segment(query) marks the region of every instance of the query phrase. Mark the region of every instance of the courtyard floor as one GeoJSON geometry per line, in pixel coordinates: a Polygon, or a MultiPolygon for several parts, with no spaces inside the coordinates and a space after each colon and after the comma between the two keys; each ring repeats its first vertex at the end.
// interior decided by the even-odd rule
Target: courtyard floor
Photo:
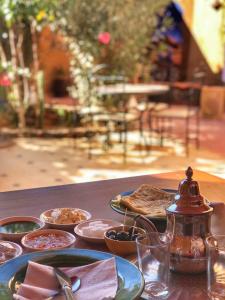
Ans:
{"type": "Polygon", "coordinates": [[[176,141],[166,140],[166,147],[161,148],[155,145],[148,154],[145,149],[141,150],[134,146],[133,142],[138,140],[138,133],[131,133],[129,137],[128,155],[126,164],[123,163],[122,152],[122,145],[115,142],[117,138],[112,137],[114,143],[112,148],[107,152],[102,149],[103,140],[95,141],[92,159],[88,159],[87,150],[87,143],[85,139],[78,139],[75,145],[74,140],[67,138],[19,138],[15,139],[10,147],[6,147],[0,148],[0,191],[5,191],[39,187],[74,183],[106,179],[141,175],[172,171],[186,168],[190,165],[194,168],[225,178],[225,118],[221,120],[201,120],[200,149],[196,150],[192,144],[189,157],[185,156],[184,146],[182,144],[179,130],[176,131],[176,141]]]}

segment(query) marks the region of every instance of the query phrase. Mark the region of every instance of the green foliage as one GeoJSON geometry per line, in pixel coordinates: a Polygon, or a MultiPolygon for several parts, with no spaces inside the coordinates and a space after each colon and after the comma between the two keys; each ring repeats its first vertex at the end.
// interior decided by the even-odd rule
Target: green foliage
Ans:
{"type": "Polygon", "coordinates": [[[20,128],[25,127],[25,110],[30,104],[31,99],[36,106],[36,112],[40,115],[41,108],[39,107],[41,102],[38,81],[39,66],[38,55],[38,35],[42,28],[47,25],[54,29],[59,30],[64,28],[67,24],[65,17],[67,12],[68,0],[0,0],[0,73],[7,73],[13,85],[7,89],[8,95],[8,99],[17,109],[20,121],[20,128]]]}
{"type": "Polygon", "coordinates": [[[62,4],[66,1],[58,0],[42,0],[44,1],[36,0],[0,0],[0,15],[2,20],[3,20],[7,27],[12,27],[15,23],[20,24],[30,22],[35,19],[38,24],[48,23],[54,21],[58,12],[57,8],[59,7],[60,3],[62,4]]]}
{"type": "Polygon", "coordinates": [[[7,71],[11,79],[15,80],[16,74],[25,77],[30,77],[31,71],[27,65],[27,57],[29,57],[32,64],[32,56],[31,25],[36,32],[41,30],[46,24],[51,25],[55,25],[60,19],[58,15],[59,13],[59,3],[65,4],[64,0],[59,1],[57,0],[42,0],[44,1],[36,0],[0,0],[0,40],[1,46],[0,67],[0,71],[7,71]],[[18,47],[23,47],[23,59],[25,63],[25,66],[18,65],[16,69],[12,62],[13,51],[12,42],[10,46],[9,30],[13,30],[14,40],[10,41],[15,43],[16,53],[13,55],[18,55],[18,47]],[[19,42],[19,35],[22,42],[22,46],[19,42]]]}
{"type": "Polygon", "coordinates": [[[132,78],[136,72],[137,64],[141,63],[150,65],[147,49],[151,42],[151,34],[155,27],[155,14],[169,2],[168,0],[116,0],[111,1],[107,0],[76,0],[71,6],[71,12],[69,20],[72,35],[79,44],[80,49],[84,52],[92,55],[97,63],[106,63],[109,67],[108,73],[113,74],[123,74],[132,78]],[[101,44],[98,40],[98,35],[102,32],[109,32],[111,36],[110,44],[106,45],[101,44]]]}
{"type": "Polygon", "coordinates": [[[20,114],[21,119],[24,107],[29,107],[30,96],[34,95],[32,87],[36,90],[36,98],[40,95],[37,76],[39,71],[37,47],[38,34],[44,26],[48,25],[54,30],[60,31],[64,34],[65,40],[70,47],[71,55],[71,73],[74,86],[70,93],[84,101],[90,101],[96,96],[93,88],[96,84],[93,78],[96,73],[124,75],[130,79],[133,79],[140,64],[146,68],[146,74],[149,74],[150,58],[147,50],[151,43],[151,36],[156,24],[155,16],[170,0],[164,0],[49,0],[0,0],[0,72],[6,72],[13,83],[12,88],[8,88],[8,98],[12,95],[11,101],[18,107],[22,107],[20,114]],[[97,37],[103,32],[107,32],[111,35],[109,44],[102,44],[97,37]],[[109,67],[97,69],[103,65],[107,65],[109,67]]]}

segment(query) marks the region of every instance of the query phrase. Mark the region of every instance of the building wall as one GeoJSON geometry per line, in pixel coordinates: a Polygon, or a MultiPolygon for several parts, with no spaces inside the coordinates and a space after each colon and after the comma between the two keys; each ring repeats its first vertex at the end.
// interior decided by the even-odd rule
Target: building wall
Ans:
{"type": "Polygon", "coordinates": [[[191,27],[192,25],[193,16],[193,12],[194,2],[196,0],[178,0],[175,2],[178,2],[182,8],[183,12],[183,16],[184,20],[188,27],[191,27]]]}
{"type": "Polygon", "coordinates": [[[64,44],[62,37],[54,33],[47,27],[42,31],[39,40],[39,53],[40,65],[44,72],[45,92],[46,96],[54,96],[54,90],[53,92],[54,84],[54,80],[60,80],[66,84],[69,80],[69,61],[70,57],[64,44]]]}
{"type": "Polygon", "coordinates": [[[219,73],[224,63],[224,46],[222,42],[221,32],[222,16],[222,10],[215,10],[212,6],[212,1],[198,0],[194,2],[194,10],[192,26],[192,33],[196,40],[202,52],[214,73],[219,73]]]}
{"type": "Polygon", "coordinates": [[[209,84],[216,84],[221,82],[221,71],[224,65],[224,47],[221,35],[222,14],[222,10],[215,10],[213,7],[213,1],[201,0],[178,0],[177,2],[180,4],[183,10],[184,26],[185,46],[183,59],[187,62],[183,64],[186,66],[186,79],[190,80],[196,69],[205,72],[205,82],[209,84]]]}

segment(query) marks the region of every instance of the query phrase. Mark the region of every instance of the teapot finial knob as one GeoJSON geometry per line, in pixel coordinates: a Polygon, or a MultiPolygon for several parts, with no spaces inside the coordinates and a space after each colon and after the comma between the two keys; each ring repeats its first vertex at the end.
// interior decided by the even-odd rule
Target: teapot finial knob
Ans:
{"type": "Polygon", "coordinates": [[[193,173],[193,169],[189,166],[186,171],[185,173],[189,182],[190,181],[192,180],[193,173]]]}

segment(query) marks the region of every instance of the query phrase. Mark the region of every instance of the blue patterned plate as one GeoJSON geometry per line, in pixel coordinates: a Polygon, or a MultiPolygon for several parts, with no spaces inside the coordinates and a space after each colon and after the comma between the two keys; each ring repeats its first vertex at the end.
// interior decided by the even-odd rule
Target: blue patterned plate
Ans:
{"type": "Polygon", "coordinates": [[[130,300],[135,299],[142,294],[144,286],[144,281],[141,273],[135,265],[120,257],[107,253],[93,250],[75,249],[63,249],[65,250],[60,250],[37,252],[26,254],[11,260],[0,266],[0,299],[5,300],[12,299],[12,295],[15,290],[15,286],[16,282],[23,282],[25,275],[28,261],[30,260],[57,267],[71,267],[85,265],[98,260],[104,260],[115,256],[116,260],[119,285],[115,300],[130,300]]]}

